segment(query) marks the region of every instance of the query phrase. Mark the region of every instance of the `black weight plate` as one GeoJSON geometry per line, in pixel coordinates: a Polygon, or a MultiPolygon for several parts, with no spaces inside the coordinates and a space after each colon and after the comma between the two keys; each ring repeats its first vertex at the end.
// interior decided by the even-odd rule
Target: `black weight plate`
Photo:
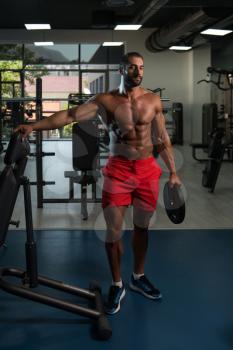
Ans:
{"type": "Polygon", "coordinates": [[[172,187],[169,186],[169,182],[167,182],[164,187],[163,194],[164,204],[166,212],[169,218],[174,224],[178,224],[182,223],[185,217],[185,202],[183,194],[181,187],[176,185],[172,187]]]}

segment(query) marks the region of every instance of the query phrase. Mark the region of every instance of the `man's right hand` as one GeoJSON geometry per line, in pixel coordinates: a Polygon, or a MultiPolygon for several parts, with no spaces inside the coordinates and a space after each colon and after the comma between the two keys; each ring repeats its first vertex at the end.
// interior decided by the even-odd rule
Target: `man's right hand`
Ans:
{"type": "Polygon", "coordinates": [[[14,132],[20,132],[23,138],[26,138],[33,130],[33,126],[29,124],[20,124],[15,130],[14,128],[14,132]]]}

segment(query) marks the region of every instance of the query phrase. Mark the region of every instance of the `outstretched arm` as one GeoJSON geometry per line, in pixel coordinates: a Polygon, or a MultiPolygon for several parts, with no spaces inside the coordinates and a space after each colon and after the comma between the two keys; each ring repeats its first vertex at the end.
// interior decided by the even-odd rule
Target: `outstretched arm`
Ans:
{"type": "Polygon", "coordinates": [[[53,114],[49,117],[41,120],[35,123],[31,124],[24,125],[24,124],[18,126],[15,130],[21,132],[23,137],[25,137],[33,131],[36,130],[48,130],[60,128],[75,121],[79,122],[89,120],[95,117],[101,107],[98,96],[95,97],[95,98],[79,106],[66,110],[59,111],[53,114]]]}
{"type": "Polygon", "coordinates": [[[176,173],[176,169],[175,164],[173,151],[169,135],[168,135],[165,124],[165,118],[162,112],[162,104],[160,99],[158,96],[158,99],[156,103],[156,107],[155,116],[152,122],[152,131],[155,137],[155,144],[159,153],[160,154],[170,173],[170,177],[169,180],[172,186],[175,184],[181,185],[181,182],[179,178],[176,173]]]}
{"type": "Polygon", "coordinates": [[[70,109],[57,112],[53,114],[49,117],[42,120],[34,124],[33,129],[34,130],[38,130],[55,129],[60,128],[65,125],[69,124],[76,121],[84,121],[94,118],[98,110],[98,104],[94,102],[90,103],[82,104],[82,105],[70,109]]]}

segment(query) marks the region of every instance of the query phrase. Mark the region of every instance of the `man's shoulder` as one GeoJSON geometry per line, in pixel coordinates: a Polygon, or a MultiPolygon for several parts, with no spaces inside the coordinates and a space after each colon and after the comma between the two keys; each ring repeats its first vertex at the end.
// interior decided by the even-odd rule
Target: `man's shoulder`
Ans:
{"type": "Polygon", "coordinates": [[[103,102],[108,100],[117,95],[118,94],[117,90],[112,90],[112,91],[96,94],[94,100],[95,98],[95,101],[103,102]]]}
{"type": "Polygon", "coordinates": [[[145,89],[144,90],[144,91],[142,95],[143,95],[147,102],[154,105],[155,107],[160,105],[161,104],[161,100],[159,95],[158,95],[152,91],[145,89]]]}
{"type": "Polygon", "coordinates": [[[160,96],[158,95],[154,92],[152,90],[143,88],[143,94],[147,96],[145,97],[151,98],[156,100],[160,100],[160,96]]]}
{"type": "Polygon", "coordinates": [[[111,90],[105,94],[109,95],[107,96],[114,97],[119,96],[120,93],[118,88],[116,89],[111,90]]]}

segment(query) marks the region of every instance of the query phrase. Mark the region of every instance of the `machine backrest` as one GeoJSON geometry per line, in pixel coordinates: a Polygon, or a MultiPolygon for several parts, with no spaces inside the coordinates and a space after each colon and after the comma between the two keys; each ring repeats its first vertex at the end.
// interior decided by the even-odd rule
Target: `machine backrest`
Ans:
{"type": "Polygon", "coordinates": [[[99,138],[98,125],[96,120],[91,120],[89,121],[81,122],[73,124],[72,135],[73,160],[73,166],[74,170],[79,171],[77,170],[85,171],[96,170],[97,164],[97,159],[99,151],[99,138]]]}
{"type": "Polygon", "coordinates": [[[13,212],[19,189],[21,176],[23,175],[26,166],[27,160],[27,156],[30,152],[30,148],[29,144],[27,140],[22,140],[20,135],[16,133],[11,136],[4,160],[6,166],[0,174],[0,246],[4,243],[8,229],[9,224],[13,212]]]}
{"type": "Polygon", "coordinates": [[[213,131],[210,136],[210,141],[208,149],[208,157],[216,159],[220,159],[224,154],[226,143],[225,130],[223,129],[217,129],[213,131]]]}

